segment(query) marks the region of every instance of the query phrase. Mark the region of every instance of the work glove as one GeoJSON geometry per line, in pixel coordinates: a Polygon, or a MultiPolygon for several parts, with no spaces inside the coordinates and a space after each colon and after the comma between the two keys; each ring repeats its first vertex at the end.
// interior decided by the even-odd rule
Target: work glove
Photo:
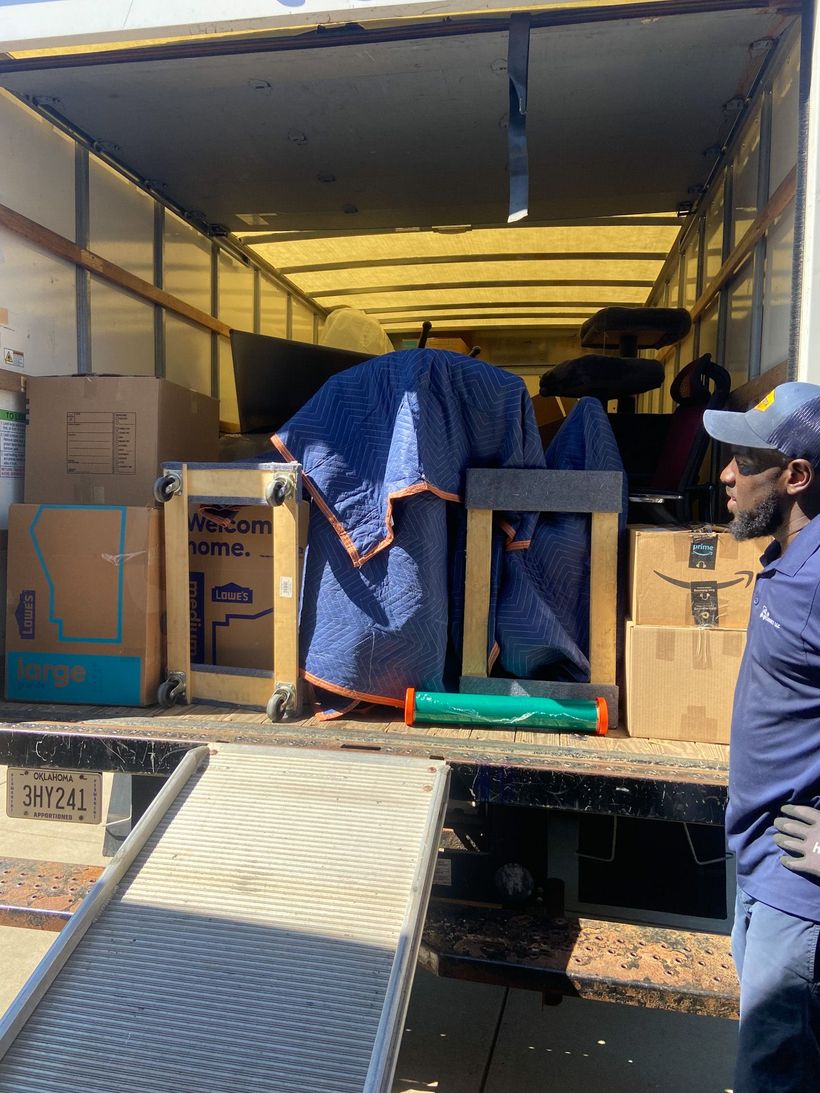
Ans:
{"type": "Polygon", "coordinates": [[[789,851],[789,855],[780,858],[781,864],[790,870],[820,877],[820,810],[806,805],[782,805],[782,814],[773,821],[777,831],[773,838],[775,843],[783,849],[789,851]]]}

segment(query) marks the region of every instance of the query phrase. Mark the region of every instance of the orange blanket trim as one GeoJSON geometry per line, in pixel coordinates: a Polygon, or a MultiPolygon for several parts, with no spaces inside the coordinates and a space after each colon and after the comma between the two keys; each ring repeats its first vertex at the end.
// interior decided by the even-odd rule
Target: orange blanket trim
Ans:
{"type": "MultiPolygon", "coordinates": [[[[301,674],[305,679],[313,684],[331,692],[359,701],[371,702],[378,705],[384,705],[404,710],[404,698],[396,699],[384,696],[379,696],[353,690],[340,685],[329,682],[318,677],[303,669],[301,674]]],[[[343,711],[339,713],[317,715],[318,719],[328,720],[342,716],[353,707],[349,706],[343,711]]]]}
{"type": "MultiPolygon", "coordinates": [[[[441,490],[428,482],[417,483],[404,489],[388,495],[388,502],[385,520],[388,530],[386,536],[371,550],[364,555],[360,554],[348,533],[330,509],[307,474],[303,471],[303,480],[312,497],[339,537],[355,568],[360,568],[370,559],[393,544],[392,511],[394,501],[423,492],[430,492],[444,500],[462,502],[462,496],[441,490]]],[[[298,462],[275,433],[270,439],[279,452],[290,462],[298,462]]],[[[378,698],[379,703],[386,700],[378,698]]]]}
{"type": "Polygon", "coordinates": [[[504,548],[507,551],[516,551],[528,549],[531,545],[531,539],[521,540],[515,540],[516,530],[506,521],[501,521],[499,525],[504,534],[506,535],[508,540],[504,548]]]}
{"type": "Polygon", "coordinates": [[[361,704],[354,700],[350,702],[347,706],[340,710],[331,712],[327,712],[319,709],[314,713],[315,720],[321,722],[328,722],[334,720],[343,718],[361,704]]]}
{"type": "MultiPolygon", "coordinates": [[[[336,519],[308,476],[303,472],[302,478],[317,505],[331,524],[342,542],[348,554],[353,558],[358,555],[355,545],[343,527],[336,519]]],[[[275,433],[270,439],[279,452],[290,462],[298,462],[275,433]]]]}

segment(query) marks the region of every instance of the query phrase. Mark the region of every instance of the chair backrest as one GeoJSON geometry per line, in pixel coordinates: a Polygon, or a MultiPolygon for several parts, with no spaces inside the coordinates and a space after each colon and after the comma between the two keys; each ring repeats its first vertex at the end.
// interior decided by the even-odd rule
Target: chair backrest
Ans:
{"type": "Polygon", "coordinates": [[[731,378],[726,369],[712,361],[710,354],[705,354],[686,365],[674,380],[669,393],[677,405],[671,419],[668,433],[657,465],[648,488],[669,491],[679,491],[696,484],[708,443],[708,437],[702,425],[703,413],[706,409],[719,409],[726,403],[731,387],[731,378]]]}

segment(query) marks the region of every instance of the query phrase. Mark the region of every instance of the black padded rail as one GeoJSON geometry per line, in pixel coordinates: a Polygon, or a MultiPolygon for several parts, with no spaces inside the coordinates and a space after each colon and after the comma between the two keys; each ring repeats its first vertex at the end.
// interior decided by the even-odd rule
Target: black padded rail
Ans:
{"type": "Polygon", "coordinates": [[[486,509],[508,511],[560,512],[576,513],[599,512],[621,512],[623,505],[623,474],[615,471],[578,471],[570,470],[474,468],[468,470],[466,475],[465,506],[469,509],[486,509]]]}

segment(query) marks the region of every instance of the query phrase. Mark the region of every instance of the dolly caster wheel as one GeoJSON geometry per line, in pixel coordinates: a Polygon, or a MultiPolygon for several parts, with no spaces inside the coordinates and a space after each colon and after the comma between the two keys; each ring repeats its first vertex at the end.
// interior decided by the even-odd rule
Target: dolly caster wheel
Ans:
{"type": "Polygon", "coordinates": [[[166,474],[157,479],[154,485],[153,491],[155,499],[160,503],[167,503],[175,495],[180,492],[182,485],[181,479],[176,474],[166,474]]]}
{"type": "Polygon", "coordinates": [[[175,677],[171,677],[160,683],[157,693],[157,703],[165,708],[169,708],[178,703],[182,702],[184,695],[184,684],[182,679],[175,677]]]}
{"type": "Polygon", "coordinates": [[[269,700],[266,707],[266,712],[268,717],[271,722],[276,723],[282,720],[286,711],[286,695],[280,691],[276,691],[269,700]]]}
{"type": "Polygon", "coordinates": [[[285,503],[289,496],[291,489],[291,485],[288,479],[281,477],[277,477],[267,486],[265,494],[266,501],[273,507],[278,507],[285,503]]]}

